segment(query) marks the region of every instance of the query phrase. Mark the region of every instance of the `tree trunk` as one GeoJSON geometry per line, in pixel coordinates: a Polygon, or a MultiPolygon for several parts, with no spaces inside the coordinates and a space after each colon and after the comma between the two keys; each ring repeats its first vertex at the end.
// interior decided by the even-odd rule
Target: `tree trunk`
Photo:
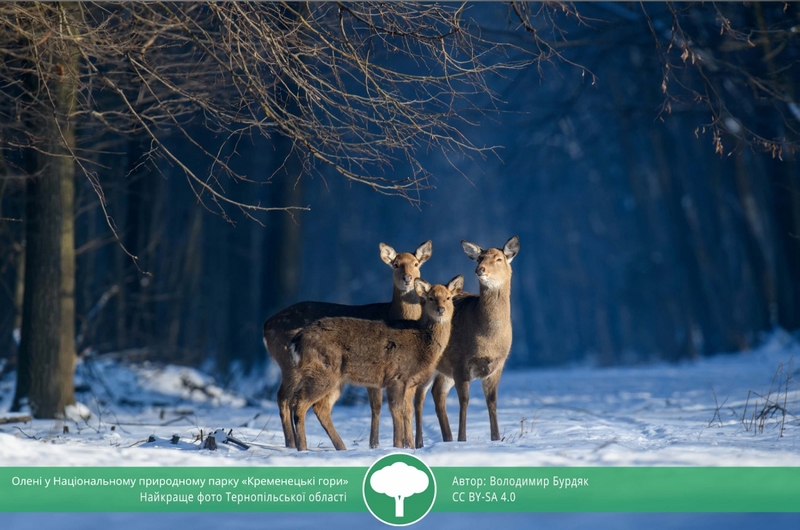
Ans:
{"type": "MultiPolygon", "coordinates": [[[[292,215],[284,214],[269,220],[274,224],[269,225],[268,247],[263,274],[265,278],[264,286],[267,314],[272,314],[298,301],[297,297],[300,289],[302,258],[302,230],[300,224],[301,217],[297,214],[292,215]]],[[[296,158],[283,159],[281,154],[289,148],[289,143],[284,137],[276,137],[274,147],[272,165],[285,168],[277,174],[281,180],[272,199],[273,206],[293,206],[302,204],[303,196],[302,181],[297,177],[300,173],[299,164],[296,158]]]]}
{"type": "Polygon", "coordinates": [[[75,79],[71,77],[76,70],[77,56],[53,57],[53,65],[42,65],[63,73],[49,88],[55,108],[42,107],[41,130],[32,132],[42,134],[41,151],[36,155],[37,171],[27,182],[26,225],[26,254],[22,330],[17,390],[13,407],[19,409],[26,397],[32,413],[37,418],[56,418],[62,416],[67,405],[74,403],[75,321],[74,295],[75,285],[74,218],[74,163],[71,153],[75,145],[73,125],[69,121],[69,114],[75,103],[75,79]]]}
{"type": "Polygon", "coordinates": [[[73,219],[74,167],[71,159],[51,157],[43,154],[38,156],[41,169],[40,174],[30,179],[27,184],[25,285],[24,290],[20,365],[15,406],[19,408],[22,398],[28,398],[33,415],[40,418],[53,418],[62,413],[66,405],[74,402],[74,390],[72,378],[74,366],[74,264],[73,219]]]}
{"type": "MultiPolygon", "coordinates": [[[[298,218],[290,215],[281,215],[278,249],[278,259],[281,264],[278,270],[279,285],[282,287],[278,297],[281,308],[294,303],[300,286],[300,272],[302,256],[301,243],[302,233],[298,218]]],[[[282,199],[286,205],[297,205],[302,204],[302,182],[293,175],[288,175],[283,182],[282,199]]]]}

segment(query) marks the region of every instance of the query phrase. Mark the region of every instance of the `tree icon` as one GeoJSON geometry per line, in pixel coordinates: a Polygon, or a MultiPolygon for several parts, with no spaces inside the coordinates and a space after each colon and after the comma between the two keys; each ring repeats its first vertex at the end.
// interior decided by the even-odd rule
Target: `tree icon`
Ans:
{"type": "Polygon", "coordinates": [[[375,472],[370,479],[370,485],[374,491],[395,498],[395,517],[404,517],[404,501],[407,497],[424,492],[429,487],[429,478],[425,472],[402,462],[397,462],[375,472]]]}

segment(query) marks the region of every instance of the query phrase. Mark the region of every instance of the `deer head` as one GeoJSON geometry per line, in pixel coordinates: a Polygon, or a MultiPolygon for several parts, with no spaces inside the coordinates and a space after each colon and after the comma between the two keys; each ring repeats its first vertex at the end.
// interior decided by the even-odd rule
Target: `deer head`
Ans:
{"type": "Polygon", "coordinates": [[[432,242],[429,240],[419,246],[413,254],[409,253],[398,253],[390,246],[383,243],[379,243],[380,256],[383,261],[393,268],[393,279],[395,288],[401,292],[405,293],[414,289],[414,281],[420,277],[420,267],[432,256],[432,242]]]}
{"type": "Polygon", "coordinates": [[[507,284],[511,280],[512,270],[510,264],[519,251],[519,240],[517,236],[513,236],[506,243],[502,249],[496,248],[484,249],[472,243],[462,240],[462,248],[469,258],[477,262],[477,266],[475,271],[482,288],[490,290],[497,289],[507,284]]]}
{"type": "Polygon", "coordinates": [[[452,317],[454,308],[453,303],[453,297],[462,291],[464,283],[464,276],[458,275],[451,280],[446,286],[442,285],[432,285],[420,278],[417,278],[414,283],[414,287],[423,305],[423,313],[436,322],[441,323],[449,321],[452,317]]]}

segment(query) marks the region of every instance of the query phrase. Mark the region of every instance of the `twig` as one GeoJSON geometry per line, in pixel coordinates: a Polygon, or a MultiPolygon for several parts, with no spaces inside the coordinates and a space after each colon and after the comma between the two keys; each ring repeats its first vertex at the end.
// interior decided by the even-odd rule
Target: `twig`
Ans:
{"type": "Polygon", "coordinates": [[[724,406],[728,399],[728,397],[724,400],[722,404],[719,404],[716,394],[714,390],[713,385],[711,388],[715,403],[715,410],[714,414],[711,419],[708,423],[708,427],[711,427],[715,420],[715,418],[718,422],[718,426],[722,428],[723,424],[720,413],[720,409],[724,406]]]}
{"type": "Polygon", "coordinates": [[[31,435],[29,435],[22,430],[22,429],[17,426],[14,426],[15,430],[16,429],[23,435],[29,439],[39,440],[39,438],[35,436],[31,435]]]}

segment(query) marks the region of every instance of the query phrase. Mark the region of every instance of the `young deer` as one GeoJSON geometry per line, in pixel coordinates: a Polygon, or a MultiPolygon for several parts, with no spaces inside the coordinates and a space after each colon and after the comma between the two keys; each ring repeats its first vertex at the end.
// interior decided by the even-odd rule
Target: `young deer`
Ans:
{"type": "MultiPolygon", "coordinates": [[[[458,395],[460,407],[458,441],[466,441],[466,419],[470,380],[481,378],[489,415],[492,441],[500,439],[497,417],[497,389],[504,365],[512,345],[512,331],[510,293],[512,270],[510,264],[519,251],[519,240],[516,235],[508,240],[502,249],[492,248],[485,250],[469,242],[462,241],[462,248],[470,259],[477,261],[476,273],[480,284],[480,296],[466,294],[456,299],[451,339],[437,367],[432,392],[436,411],[444,441],[453,441],[445,404],[448,391],[455,385],[458,395]]],[[[428,385],[418,386],[415,397],[416,433],[416,447],[422,447],[422,409],[428,385]]]]}
{"type": "Polygon", "coordinates": [[[331,420],[331,408],[338,397],[343,383],[351,383],[378,389],[386,388],[394,428],[393,443],[395,447],[412,447],[412,401],[415,389],[431,378],[450,338],[453,297],[463,289],[463,277],[458,275],[446,285],[432,285],[419,278],[414,281],[415,290],[422,302],[422,315],[419,321],[372,321],[350,318],[324,318],[301,330],[292,340],[291,345],[299,356],[296,387],[292,400],[292,411],[294,415],[295,439],[298,450],[306,450],[305,419],[308,409],[313,405],[321,423],[337,451],[346,449],[331,420]]]}
{"type": "MultiPolygon", "coordinates": [[[[279,312],[266,320],[263,329],[263,336],[265,347],[281,369],[281,383],[278,391],[277,398],[286,446],[294,449],[295,445],[289,403],[293,390],[298,359],[289,347],[291,340],[300,329],[321,318],[330,317],[349,317],[373,320],[418,320],[422,313],[419,298],[414,288],[413,281],[420,276],[419,267],[432,256],[432,242],[429,240],[419,246],[414,253],[398,253],[391,247],[383,243],[379,245],[381,259],[393,268],[393,293],[391,302],[356,306],[307,301],[295,304],[279,312]]],[[[382,392],[378,389],[367,389],[372,412],[372,419],[370,435],[370,447],[378,447],[379,420],[382,403],[382,392]]],[[[317,412],[318,417],[325,412],[317,412]]]]}

